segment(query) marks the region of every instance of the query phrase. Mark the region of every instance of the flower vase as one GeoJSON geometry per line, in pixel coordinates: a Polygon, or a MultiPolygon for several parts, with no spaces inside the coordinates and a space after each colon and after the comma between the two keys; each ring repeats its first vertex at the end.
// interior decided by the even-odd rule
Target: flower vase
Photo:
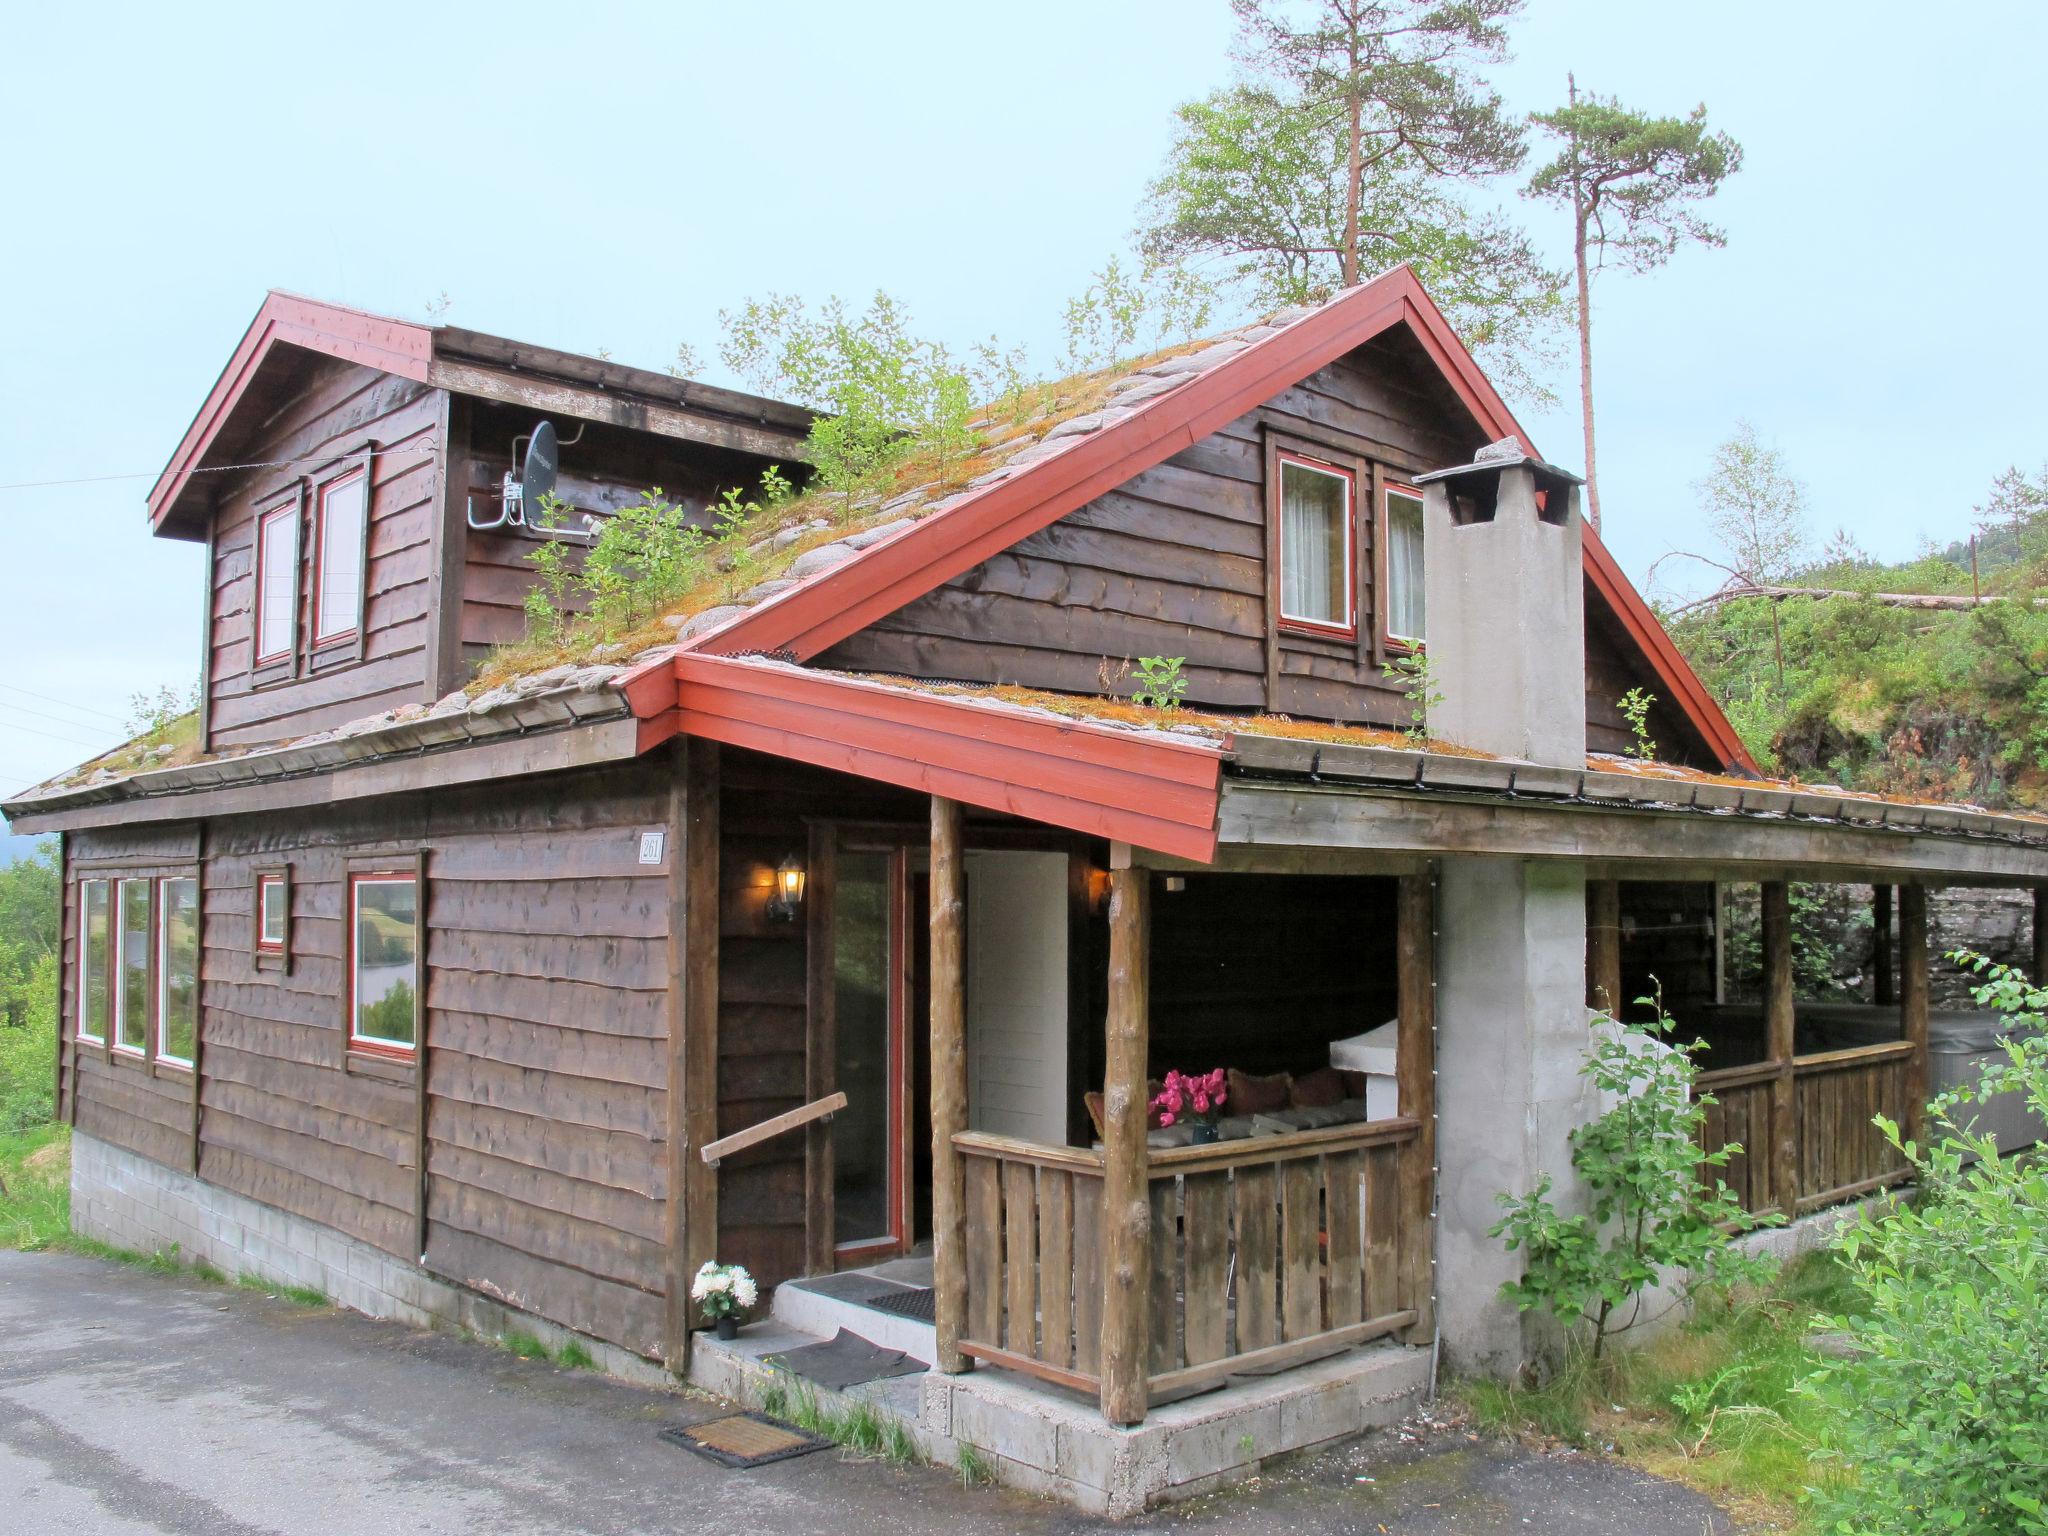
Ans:
{"type": "Polygon", "coordinates": [[[739,1329],[739,1323],[737,1317],[731,1314],[723,1314],[716,1319],[715,1328],[717,1338],[724,1342],[736,1339],[739,1329]]]}
{"type": "Polygon", "coordinates": [[[1190,1143],[1197,1145],[1216,1143],[1219,1138],[1217,1126],[1213,1123],[1199,1122],[1190,1125],[1190,1143]]]}

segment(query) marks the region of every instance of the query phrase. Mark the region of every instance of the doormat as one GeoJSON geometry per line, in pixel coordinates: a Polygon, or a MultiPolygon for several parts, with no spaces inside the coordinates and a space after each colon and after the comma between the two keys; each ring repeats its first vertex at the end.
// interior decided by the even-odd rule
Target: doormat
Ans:
{"type": "Polygon", "coordinates": [[[935,1291],[928,1288],[907,1288],[866,1300],[862,1304],[874,1310],[935,1324],[935,1291]]]}
{"type": "Polygon", "coordinates": [[[728,1469],[747,1469],[803,1455],[827,1447],[831,1442],[766,1416],[748,1412],[691,1425],[666,1428],[659,1432],[659,1438],[694,1452],[728,1469]]]}
{"type": "Polygon", "coordinates": [[[765,1356],[764,1362],[787,1370],[828,1389],[836,1390],[875,1380],[923,1372],[928,1368],[924,1362],[911,1358],[901,1351],[885,1349],[842,1327],[832,1340],[765,1356]]]}

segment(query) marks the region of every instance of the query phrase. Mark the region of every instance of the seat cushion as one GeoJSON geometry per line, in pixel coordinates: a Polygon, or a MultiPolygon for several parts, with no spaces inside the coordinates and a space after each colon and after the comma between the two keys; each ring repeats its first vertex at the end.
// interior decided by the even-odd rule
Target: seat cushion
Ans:
{"type": "Polygon", "coordinates": [[[1287,1108],[1292,1078],[1285,1072],[1263,1076],[1249,1076],[1231,1067],[1226,1073],[1227,1107],[1233,1115],[1270,1114],[1287,1108]]]}

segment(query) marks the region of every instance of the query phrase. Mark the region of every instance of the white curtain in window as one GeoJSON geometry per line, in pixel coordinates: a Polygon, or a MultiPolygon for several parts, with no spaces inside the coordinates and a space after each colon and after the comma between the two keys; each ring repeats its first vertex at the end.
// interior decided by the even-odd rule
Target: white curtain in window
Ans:
{"type": "Polygon", "coordinates": [[[1420,641],[1426,638],[1425,618],[1423,509],[1421,500],[1403,492],[1388,492],[1387,625],[1391,636],[1420,641]]]}
{"type": "Polygon", "coordinates": [[[1348,482],[1341,476],[1285,461],[1281,466],[1282,614],[1286,618],[1336,625],[1348,624],[1346,565],[1347,559],[1346,516],[1348,482]]]}

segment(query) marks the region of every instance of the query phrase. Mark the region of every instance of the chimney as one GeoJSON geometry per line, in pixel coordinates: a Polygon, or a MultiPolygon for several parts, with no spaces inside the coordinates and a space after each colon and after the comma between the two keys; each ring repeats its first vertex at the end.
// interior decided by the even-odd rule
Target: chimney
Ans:
{"type": "Polygon", "coordinates": [[[1586,758],[1586,694],[1579,477],[1540,461],[1512,435],[1481,450],[1472,464],[1419,476],[1424,493],[1424,578],[1428,652],[1432,679],[1444,702],[1429,711],[1429,731],[1442,740],[1491,754],[1556,767],[1583,768],[1586,758]]]}

